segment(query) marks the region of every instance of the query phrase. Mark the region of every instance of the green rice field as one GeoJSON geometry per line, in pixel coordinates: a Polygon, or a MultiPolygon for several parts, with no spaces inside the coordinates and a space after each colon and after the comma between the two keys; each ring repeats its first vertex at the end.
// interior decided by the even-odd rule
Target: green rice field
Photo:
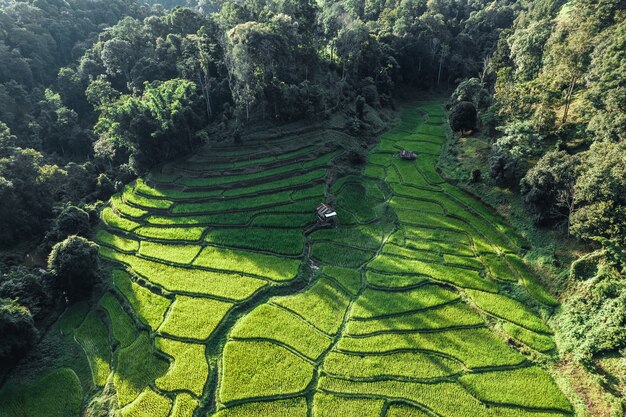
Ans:
{"type": "Polygon", "coordinates": [[[419,102],[403,109],[394,128],[379,137],[359,175],[338,176],[335,166],[344,153],[329,133],[268,140],[258,145],[217,145],[162,167],[125,188],[101,212],[102,227],[97,236],[101,256],[109,271],[110,284],[97,304],[67,327],[87,360],[92,377],[85,383],[68,367],[57,368],[35,380],[6,385],[0,393],[0,417],[77,416],[92,397],[106,391],[121,416],[192,417],[363,417],[546,417],[573,416],[573,407],[548,371],[555,345],[546,318],[557,303],[520,256],[527,243],[496,213],[445,181],[435,168],[447,134],[441,102],[419,102]],[[315,208],[321,202],[334,204],[340,219],[336,228],[316,229],[315,208]],[[417,153],[417,159],[409,162],[396,157],[403,148],[417,153]]]}

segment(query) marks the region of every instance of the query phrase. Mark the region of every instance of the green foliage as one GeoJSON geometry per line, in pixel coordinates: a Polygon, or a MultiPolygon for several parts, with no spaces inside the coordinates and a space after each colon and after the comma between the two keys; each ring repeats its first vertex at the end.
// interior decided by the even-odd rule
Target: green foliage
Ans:
{"type": "Polygon", "coordinates": [[[477,120],[477,111],[474,103],[467,101],[461,101],[452,108],[449,120],[451,129],[456,132],[469,130],[473,130],[476,128],[477,120]]]}
{"type": "Polygon", "coordinates": [[[489,104],[490,98],[488,90],[484,86],[478,78],[470,78],[463,81],[457,86],[450,99],[450,104],[455,105],[462,102],[469,102],[473,103],[476,109],[485,109],[489,104]]]}
{"type": "Polygon", "coordinates": [[[560,315],[560,328],[565,350],[571,351],[578,360],[585,361],[591,360],[594,355],[626,348],[626,328],[625,324],[626,310],[626,285],[623,279],[623,275],[601,260],[596,275],[592,278],[576,284],[576,292],[563,305],[562,313],[560,315]]]}
{"type": "Polygon", "coordinates": [[[576,209],[571,217],[571,232],[578,237],[589,239],[598,236],[617,240],[624,243],[626,234],[626,160],[623,155],[626,150],[626,143],[595,143],[584,157],[584,167],[574,186],[576,209]]]}
{"type": "Polygon", "coordinates": [[[76,417],[80,415],[82,399],[82,391],[79,379],[74,371],[68,368],[61,368],[49,372],[31,384],[21,385],[7,384],[0,392],[0,414],[8,416],[21,416],[26,415],[34,417],[76,417]]]}
{"type": "MultiPolygon", "coordinates": [[[[200,102],[195,83],[188,80],[174,78],[155,85],[145,84],[142,96],[124,95],[104,107],[95,128],[96,132],[100,134],[100,143],[95,145],[97,151],[112,148],[114,152],[95,152],[102,158],[113,159],[116,153],[125,155],[135,171],[141,172],[155,164],[190,151],[199,142],[195,132],[201,127],[203,120],[198,109],[200,102]]],[[[114,39],[106,42],[105,47],[117,45],[126,48],[131,46],[127,42],[114,39]]],[[[128,52],[116,50],[110,52],[111,57],[128,52]]],[[[103,52],[103,60],[107,52],[106,48],[103,52]]]]}
{"type": "Polygon", "coordinates": [[[90,218],[88,213],[84,210],[78,207],[69,204],[68,206],[64,207],[55,220],[52,230],[47,234],[46,239],[52,242],[57,242],[63,240],[71,235],[75,235],[86,236],[90,229],[90,218]]]}
{"type": "Polygon", "coordinates": [[[577,156],[572,156],[562,151],[555,151],[547,153],[529,170],[521,181],[521,193],[525,203],[537,214],[537,223],[542,223],[567,219],[574,204],[574,185],[579,167],[580,161],[577,156]]]}
{"type": "Polygon", "coordinates": [[[522,175],[527,163],[527,159],[536,154],[544,138],[537,133],[529,121],[515,122],[505,126],[502,129],[503,135],[497,139],[493,147],[492,154],[489,161],[491,177],[499,184],[506,185],[512,185],[517,182],[522,175]]]}
{"type": "Polygon", "coordinates": [[[48,268],[53,276],[52,284],[55,289],[66,294],[72,300],[79,299],[89,293],[92,287],[99,278],[99,268],[98,245],[84,238],[76,236],[71,236],[61,242],[56,244],[53,248],[48,259],[48,268]]]}
{"type": "Polygon", "coordinates": [[[47,274],[43,273],[39,270],[25,268],[20,266],[11,268],[8,273],[0,276],[0,299],[6,299],[17,300],[19,304],[27,308],[34,317],[38,318],[46,312],[52,300],[49,291],[49,278],[47,274]]]}
{"type": "Polygon", "coordinates": [[[616,141],[626,139],[626,114],[624,110],[623,103],[626,91],[622,76],[626,70],[626,65],[623,59],[623,52],[626,46],[626,22],[622,20],[600,37],[590,63],[589,77],[590,87],[588,93],[592,105],[591,110],[592,115],[588,127],[594,136],[603,141],[616,141]]]}
{"type": "Polygon", "coordinates": [[[27,308],[20,305],[15,301],[0,298],[0,329],[5,336],[2,344],[0,344],[0,362],[11,361],[16,359],[32,346],[36,339],[38,334],[31,313],[27,308]]]}

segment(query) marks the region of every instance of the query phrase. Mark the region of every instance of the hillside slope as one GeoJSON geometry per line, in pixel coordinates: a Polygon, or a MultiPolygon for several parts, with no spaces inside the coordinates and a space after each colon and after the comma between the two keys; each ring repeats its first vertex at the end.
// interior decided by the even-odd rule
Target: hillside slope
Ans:
{"type": "MultiPolygon", "coordinates": [[[[252,146],[212,147],[154,173],[113,198],[101,215],[106,226],[98,235],[102,257],[112,261],[112,287],[88,315],[86,310],[62,318],[60,329],[74,336],[88,357],[92,381],[80,380],[83,392],[97,392],[103,386],[123,416],[340,416],[541,416],[572,415],[572,407],[548,373],[531,361],[554,350],[550,329],[536,312],[547,312],[556,304],[518,257],[525,243],[499,217],[443,180],[434,168],[445,137],[441,103],[418,103],[405,110],[397,127],[383,135],[370,153],[362,176],[345,176],[336,180],[333,165],[342,155],[340,132],[324,131],[268,141],[252,146]],[[314,209],[323,200],[336,206],[340,225],[333,229],[314,230],[314,209]],[[395,156],[401,148],[416,151],[416,161],[404,161],[395,156]]],[[[33,401],[27,395],[10,397],[11,386],[0,393],[0,415],[10,416],[33,401]]],[[[67,383],[72,397],[80,396],[81,387],[67,383]]],[[[71,408],[58,415],[75,415],[75,401],[71,408]]],[[[49,401],[59,396],[51,390],[49,401]]]]}

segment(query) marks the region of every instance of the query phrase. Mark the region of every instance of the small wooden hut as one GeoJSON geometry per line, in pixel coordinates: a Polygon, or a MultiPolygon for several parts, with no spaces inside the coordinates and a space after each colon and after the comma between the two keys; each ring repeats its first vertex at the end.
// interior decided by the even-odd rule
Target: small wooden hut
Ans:
{"type": "Polygon", "coordinates": [[[406,150],[402,150],[399,155],[400,158],[404,160],[415,160],[417,157],[417,155],[413,152],[406,150]]]}
{"type": "Polygon", "coordinates": [[[324,203],[322,203],[317,207],[316,211],[318,223],[327,224],[334,224],[337,219],[337,214],[335,210],[330,206],[324,203]]]}

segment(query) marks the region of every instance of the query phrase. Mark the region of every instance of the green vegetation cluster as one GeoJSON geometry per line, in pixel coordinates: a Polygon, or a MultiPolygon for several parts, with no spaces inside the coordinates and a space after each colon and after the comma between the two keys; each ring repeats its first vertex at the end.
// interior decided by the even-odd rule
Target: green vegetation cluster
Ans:
{"type": "MultiPolygon", "coordinates": [[[[496,215],[442,179],[434,168],[445,140],[441,102],[423,102],[403,110],[395,129],[386,133],[351,175],[337,175],[337,168],[346,169],[344,157],[349,151],[338,146],[344,135],[328,128],[307,139],[304,147],[291,134],[244,144],[212,145],[195,154],[152,170],[149,176],[125,187],[100,214],[104,225],[98,232],[99,255],[112,265],[107,289],[94,305],[74,304],[46,334],[63,335],[79,346],[87,368],[78,368],[78,361],[58,367],[51,349],[47,375],[25,384],[12,379],[0,391],[0,411],[12,416],[26,409],[35,417],[46,413],[33,408],[32,390],[38,390],[39,403],[55,402],[50,415],[76,416],[80,413],[117,412],[123,416],[190,416],[196,413],[224,416],[302,416],[310,403],[316,415],[333,417],[342,409],[353,414],[409,416],[431,411],[443,416],[570,416],[573,407],[541,364],[549,363],[555,350],[551,331],[540,314],[549,314],[555,303],[518,256],[524,241],[496,215]],[[336,228],[315,228],[315,207],[323,200],[333,204],[340,218],[336,228]],[[403,161],[395,155],[407,145],[418,153],[417,160],[403,161]],[[321,150],[314,155],[300,150],[311,147],[321,150]],[[318,170],[331,180],[321,185],[318,170]],[[55,375],[55,389],[46,386],[51,378],[55,375]],[[90,398],[77,408],[76,398],[90,398]]],[[[93,246],[78,236],[54,247],[50,270],[68,276],[91,258],[93,246]],[[69,253],[86,255],[67,264],[69,253]]],[[[11,377],[21,376],[22,366],[11,377]]]]}
{"type": "MultiPolygon", "coordinates": [[[[499,32],[510,25],[520,8],[514,1],[499,1],[496,7],[487,8],[489,1],[386,2],[289,0],[264,2],[216,0],[187,1],[97,0],[1,0],[0,5],[0,272],[4,299],[11,300],[28,309],[39,327],[48,325],[39,319],[63,308],[65,297],[36,296],[61,279],[72,288],[70,275],[52,279],[54,272],[42,273],[53,246],[74,235],[90,239],[101,210],[104,218],[129,232],[139,226],[136,220],[147,210],[137,207],[151,201],[152,207],[166,209],[176,191],[155,200],[131,192],[123,195],[132,205],[117,203],[103,209],[102,204],[149,168],[186,155],[204,143],[223,141],[238,143],[258,127],[297,121],[329,121],[342,113],[338,126],[360,136],[368,136],[370,127],[381,127],[377,112],[392,105],[396,88],[446,89],[458,78],[476,72],[481,64],[474,58],[495,45],[499,32]],[[123,210],[124,218],[115,216],[113,210],[123,210]],[[15,284],[18,276],[23,276],[24,283],[15,284]]],[[[198,228],[165,229],[146,224],[136,231],[145,239],[199,240],[198,228]]],[[[206,203],[191,201],[174,207],[178,213],[205,212],[206,203]]],[[[323,170],[313,171],[303,162],[301,184],[314,179],[323,182],[323,170]]],[[[277,222],[277,216],[261,215],[253,220],[260,228],[277,222]]],[[[260,205],[280,200],[284,195],[250,197],[260,205]]],[[[345,158],[356,161],[364,158],[360,143],[345,158]]],[[[219,193],[230,197],[242,193],[232,184],[219,193]]],[[[270,190],[261,184],[246,189],[249,194],[270,190]]],[[[297,186],[285,176],[279,186],[286,188],[297,186]]],[[[305,224],[297,215],[289,214],[294,224],[305,224]]],[[[226,167],[226,160],[211,160],[212,165],[226,167]]],[[[206,255],[198,257],[205,267],[215,266],[205,261],[206,255]]],[[[292,246],[289,255],[296,255],[301,246],[292,246]]],[[[85,270],[85,284],[94,281],[85,270]]],[[[155,226],[161,213],[152,213],[155,226]]],[[[189,167],[201,167],[204,161],[197,161],[189,167]]],[[[72,289],[66,299],[77,298],[72,289]]],[[[188,178],[197,185],[204,180],[188,178]]]]}
{"type": "MultiPolygon", "coordinates": [[[[626,7],[621,1],[545,0],[530,3],[516,18],[511,28],[502,32],[496,47],[486,55],[484,72],[479,77],[463,80],[449,99],[451,128],[460,134],[450,148],[453,158],[464,163],[470,186],[485,196],[497,194],[500,206],[505,207],[518,196],[525,207],[516,211],[515,217],[526,216],[533,219],[535,228],[542,234],[555,236],[552,247],[566,256],[549,256],[542,267],[554,270],[565,270],[574,261],[569,272],[563,271],[552,285],[557,288],[564,305],[557,318],[561,340],[560,348],[592,370],[603,372],[600,363],[607,356],[623,357],[626,348],[624,299],[625,271],[618,259],[626,244],[626,123],[626,94],[624,48],[626,44],[626,7]],[[472,110],[478,114],[474,124],[463,124],[472,110]],[[567,246],[576,246],[568,255],[567,246]],[[570,236],[573,243],[563,243],[570,236]],[[485,155],[468,157],[469,153],[485,155]],[[478,149],[469,148],[481,143],[478,149]]],[[[623,388],[616,388],[623,396],[623,388]]]]}

